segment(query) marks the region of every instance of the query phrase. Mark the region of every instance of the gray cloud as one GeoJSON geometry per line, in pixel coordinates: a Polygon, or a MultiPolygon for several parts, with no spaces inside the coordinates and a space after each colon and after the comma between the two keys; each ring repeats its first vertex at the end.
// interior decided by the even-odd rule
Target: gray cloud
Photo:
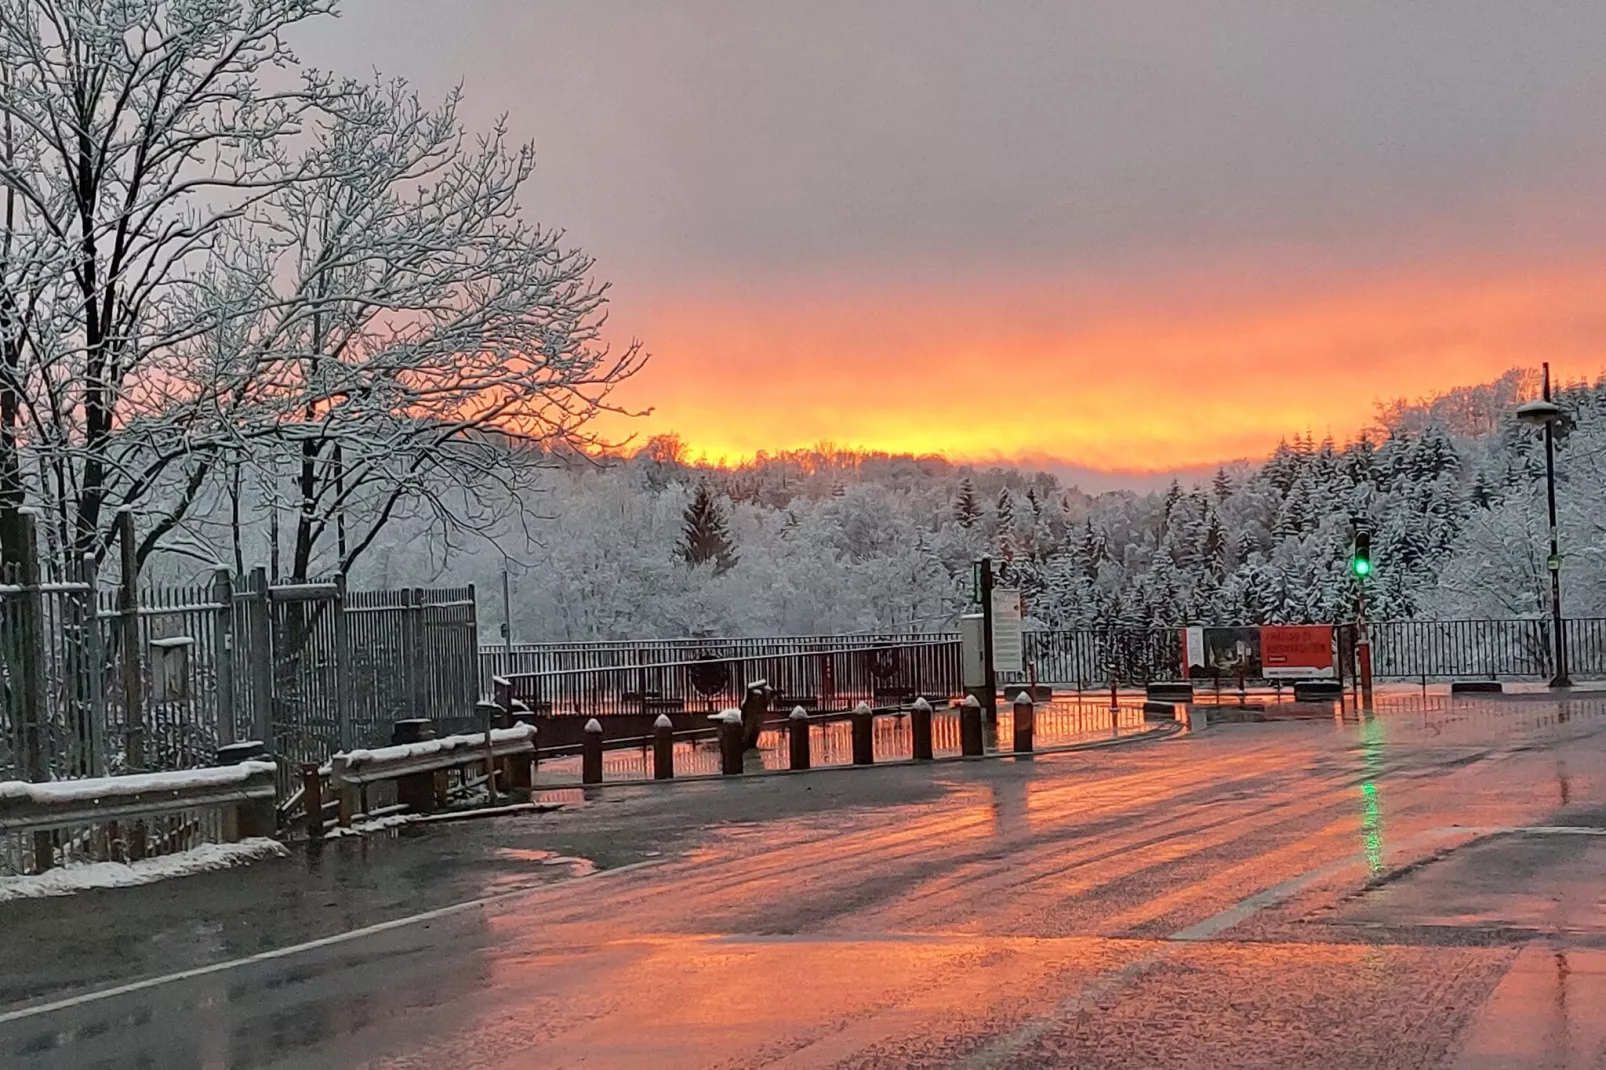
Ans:
{"type": "Polygon", "coordinates": [[[853,0],[683,2],[512,0],[350,0],[345,18],[304,35],[302,55],[320,66],[404,74],[432,93],[463,79],[477,122],[505,109],[517,134],[538,139],[543,159],[533,207],[627,273],[738,274],[899,265],[1053,264],[1086,269],[1120,259],[1286,246],[1369,261],[1458,251],[1599,244],[1606,143],[1600,108],[1606,83],[1606,6],[1473,3],[1054,3],[1021,1],[853,0]]]}

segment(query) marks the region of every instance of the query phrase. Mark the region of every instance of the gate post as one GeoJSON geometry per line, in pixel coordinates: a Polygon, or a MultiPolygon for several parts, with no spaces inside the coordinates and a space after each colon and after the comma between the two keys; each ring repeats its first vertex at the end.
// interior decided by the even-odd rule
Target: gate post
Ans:
{"type": "Polygon", "coordinates": [[[346,614],[346,580],[344,574],[337,574],[335,578],[334,619],[333,623],[334,647],[335,698],[341,750],[350,752],[356,746],[352,707],[353,703],[350,681],[349,624],[346,614]]]}
{"type": "MultiPolygon", "coordinates": [[[[217,607],[213,613],[213,653],[217,700],[218,738],[220,745],[227,746],[236,742],[236,723],[234,681],[234,589],[230,572],[225,566],[218,566],[213,573],[213,602],[217,607]]],[[[265,747],[268,740],[258,739],[265,747]]]]}
{"type": "Polygon", "coordinates": [[[96,562],[93,552],[86,552],[82,557],[78,579],[87,588],[82,596],[83,644],[78,668],[81,678],[82,698],[90,724],[90,743],[92,754],[89,776],[105,776],[107,769],[107,744],[108,712],[103,689],[104,681],[103,639],[99,619],[99,594],[96,562]]]}
{"type": "Polygon", "coordinates": [[[144,768],[144,700],[142,689],[138,611],[138,565],[132,509],[123,506],[118,512],[116,522],[118,531],[121,571],[119,603],[121,650],[121,678],[124,706],[125,762],[129,768],[137,770],[144,768]]]}
{"type": "Polygon", "coordinates": [[[253,733],[256,738],[268,744],[271,753],[275,751],[273,736],[273,637],[269,580],[265,567],[257,566],[251,571],[249,583],[247,654],[246,662],[251,684],[253,733]]]}
{"type": "Polygon", "coordinates": [[[412,709],[412,716],[422,717],[432,715],[423,696],[425,690],[423,683],[426,675],[420,662],[424,659],[423,628],[423,605],[425,598],[423,588],[407,588],[406,597],[403,660],[406,676],[407,697],[412,709]]]}

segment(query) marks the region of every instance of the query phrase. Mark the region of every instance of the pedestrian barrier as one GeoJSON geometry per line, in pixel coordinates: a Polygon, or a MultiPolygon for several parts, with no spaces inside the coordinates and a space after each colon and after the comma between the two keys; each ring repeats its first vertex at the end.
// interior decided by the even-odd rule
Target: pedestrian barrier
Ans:
{"type": "MultiPolygon", "coordinates": [[[[437,781],[439,776],[451,770],[478,764],[485,765],[487,790],[494,800],[500,778],[505,788],[528,788],[533,781],[537,728],[523,723],[487,732],[423,739],[380,748],[355,750],[336,754],[329,764],[329,785],[339,800],[339,824],[349,826],[355,813],[368,811],[362,796],[369,785],[381,782],[396,782],[398,802],[418,811],[428,812],[442,801],[444,784],[437,781]]],[[[321,804],[309,798],[307,809],[310,831],[317,835],[322,824],[321,804]]],[[[314,785],[309,779],[309,797],[314,785]]]]}
{"type": "Polygon", "coordinates": [[[128,856],[133,860],[146,855],[144,823],[153,818],[182,812],[223,810],[223,839],[232,842],[248,837],[273,835],[275,820],[276,767],[272,762],[248,761],[232,765],[170,772],[37,783],[17,781],[0,782],[0,833],[33,833],[32,869],[38,873],[55,866],[56,845],[51,834],[57,830],[128,823],[127,836],[120,829],[111,837],[125,843],[128,856]]]}

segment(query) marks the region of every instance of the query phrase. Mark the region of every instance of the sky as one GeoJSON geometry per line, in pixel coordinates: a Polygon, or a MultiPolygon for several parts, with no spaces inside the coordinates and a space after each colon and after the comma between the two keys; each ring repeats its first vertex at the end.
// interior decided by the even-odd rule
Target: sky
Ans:
{"type": "Polygon", "coordinates": [[[484,128],[505,112],[512,135],[536,142],[539,166],[525,201],[530,214],[590,252],[612,287],[611,338],[640,338],[653,360],[619,397],[650,416],[607,424],[614,437],[675,432],[697,453],[730,457],[824,443],[983,460],[1025,460],[1119,473],[1171,471],[1264,454],[1295,432],[1349,438],[1372,420],[1376,403],[1483,381],[1549,359],[1563,380],[1606,370],[1606,127],[1599,110],[1606,93],[1606,5],[1392,2],[1330,4],[1005,0],[682,0],[346,0],[344,17],[307,26],[296,43],[304,62],[344,73],[402,75],[429,98],[462,84],[468,125],[484,128]]]}

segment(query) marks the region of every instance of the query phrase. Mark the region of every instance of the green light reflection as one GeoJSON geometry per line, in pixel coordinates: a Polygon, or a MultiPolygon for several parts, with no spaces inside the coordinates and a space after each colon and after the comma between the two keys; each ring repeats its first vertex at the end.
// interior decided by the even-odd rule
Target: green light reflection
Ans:
{"type": "Polygon", "coordinates": [[[1376,779],[1382,771],[1382,750],[1385,743],[1383,721],[1375,716],[1364,718],[1360,727],[1363,767],[1369,778],[1360,785],[1362,800],[1362,816],[1361,829],[1367,863],[1370,871],[1374,876],[1385,869],[1383,835],[1383,817],[1376,779]]]}

